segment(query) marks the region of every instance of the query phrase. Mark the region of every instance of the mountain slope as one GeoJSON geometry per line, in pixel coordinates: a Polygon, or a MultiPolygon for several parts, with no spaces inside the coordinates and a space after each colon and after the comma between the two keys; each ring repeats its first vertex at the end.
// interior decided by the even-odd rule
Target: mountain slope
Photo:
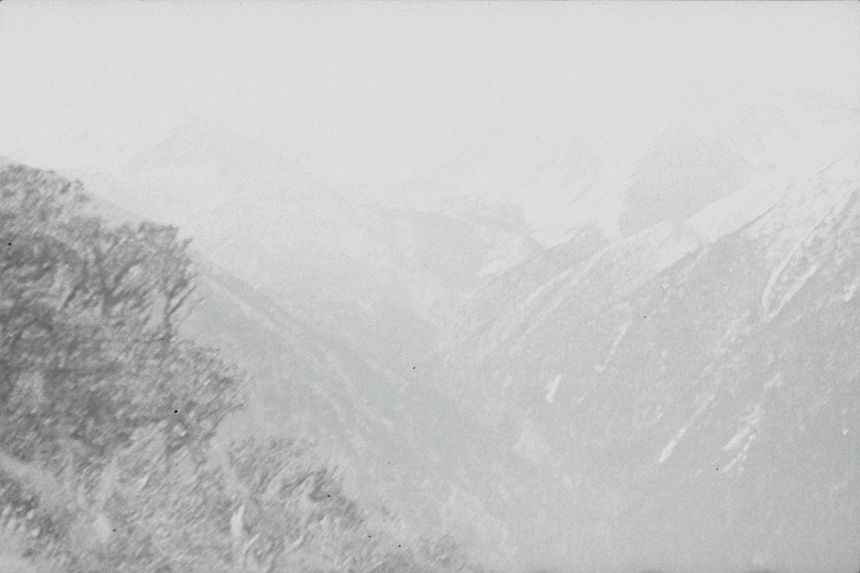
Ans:
{"type": "Polygon", "coordinates": [[[266,296],[209,263],[199,262],[202,303],[183,326],[192,337],[217,345],[250,375],[248,409],[230,422],[225,431],[227,436],[298,436],[312,441],[324,457],[342,467],[350,489],[367,501],[382,500],[399,513],[416,533],[453,532],[481,561],[502,566],[509,566],[511,557],[503,544],[505,529],[485,507],[464,504],[474,483],[462,474],[465,468],[474,475],[471,447],[494,440],[492,434],[461,416],[449,400],[420,383],[426,375],[411,368],[398,371],[356,352],[347,342],[322,335],[278,306],[266,296]]]}
{"type": "MultiPolygon", "coordinates": [[[[544,555],[549,565],[575,561],[613,567],[658,566],[702,570],[767,566],[788,570],[836,570],[853,566],[860,521],[860,463],[856,420],[860,411],[856,344],[860,320],[855,294],[860,273],[860,207],[856,159],[843,161],[794,185],[763,214],[713,241],[658,225],[547,275],[544,285],[527,287],[521,282],[534,275],[511,273],[496,280],[511,282],[494,293],[514,293],[510,302],[496,301],[496,308],[511,308],[446,356],[439,382],[456,401],[475,413],[541,480],[521,480],[522,491],[505,502],[528,525],[516,530],[536,561],[544,555]]],[[[505,499],[503,482],[488,490],[487,498],[505,499]]]]}
{"type": "Polygon", "coordinates": [[[359,201],[344,190],[322,187],[276,153],[258,143],[195,124],[179,127],[160,142],[139,151],[127,165],[113,174],[79,174],[91,190],[132,211],[153,219],[178,224],[208,258],[277,301],[279,305],[329,337],[347,339],[355,348],[402,369],[435,347],[440,327],[465,293],[477,287],[486,275],[497,273],[541,251],[514,208],[480,204],[452,209],[401,208],[359,201]]]}

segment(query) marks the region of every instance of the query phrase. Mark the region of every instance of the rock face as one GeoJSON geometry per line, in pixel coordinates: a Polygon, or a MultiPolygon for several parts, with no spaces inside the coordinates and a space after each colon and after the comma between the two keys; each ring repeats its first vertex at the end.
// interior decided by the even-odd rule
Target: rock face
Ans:
{"type": "MultiPolygon", "coordinates": [[[[763,213],[713,242],[664,226],[652,227],[583,259],[554,260],[541,285],[527,284],[537,274],[510,272],[473,304],[501,309],[445,358],[440,381],[457,403],[467,404],[533,475],[516,481],[522,491],[508,499],[510,510],[532,526],[530,559],[621,567],[652,566],[690,570],[732,570],[764,565],[779,570],[849,570],[856,565],[860,520],[860,440],[856,421],[860,412],[860,309],[856,295],[860,276],[860,196],[856,164],[845,161],[800,183],[763,213]]],[[[494,480],[498,492],[506,489],[512,473],[494,480]]]]}

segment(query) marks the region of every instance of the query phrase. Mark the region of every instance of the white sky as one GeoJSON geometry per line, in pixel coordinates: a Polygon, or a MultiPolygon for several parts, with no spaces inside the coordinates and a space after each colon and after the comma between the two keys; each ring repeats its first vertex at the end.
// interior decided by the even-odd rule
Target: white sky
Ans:
{"type": "Polygon", "coordinates": [[[812,88],[853,106],[860,101],[860,14],[857,2],[766,2],[448,3],[388,2],[384,3],[168,2],[3,2],[0,6],[0,154],[46,167],[110,166],[175,123],[192,117],[264,140],[331,183],[350,184],[418,177],[483,143],[497,147],[522,142],[535,135],[563,139],[576,134],[581,141],[605,128],[624,129],[631,118],[657,116],[695,104],[706,93],[749,97],[812,88]]]}

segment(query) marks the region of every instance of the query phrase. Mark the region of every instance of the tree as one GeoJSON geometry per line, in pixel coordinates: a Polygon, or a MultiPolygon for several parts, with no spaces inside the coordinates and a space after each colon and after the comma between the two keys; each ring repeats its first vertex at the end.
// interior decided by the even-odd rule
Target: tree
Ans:
{"type": "Polygon", "coordinates": [[[403,540],[394,514],[368,510],[344,491],[338,471],[314,457],[308,444],[278,439],[223,443],[217,432],[223,420],[240,407],[241,374],[221,360],[218,352],[181,336],[180,321],[194,306],[196,276],[186,240],[181,239],[176,228],[148,223],[108,223],[79,185],[48,173],[13,165],[0,168],[0,508],[0,527],[11,526],[8,534],[1,531],[0,566],[19,566],[25,558],[45,571],[135,573],[139,571],[253,573],[280,571],[461,571],[466,558],[451,537],[424,543],[403,540]]]}
{"type": "Polygon", "coordinates": [[[199,464],[219,422],[239,405],[237,399],[238,376],[220,360],[217,353],[189,341],[176,339],[176,326],[193,293],[193,273],[187,242],[178,239],[177,229],[148,223],[109,225],[98,216],[81,188],[49,174],[13,165],[0,172],[0,274],[0,434],[0,469],[6,478],[38,498],[38,507],[56,522],[66,521],[65,532],[83,531],[82,543],[106,543],[113,532],[104,506],[117,486],[117,460],[136,434],[151,428],[165,435],[163,456],[168,457],[183,449],[194,452],[199,464]]]}

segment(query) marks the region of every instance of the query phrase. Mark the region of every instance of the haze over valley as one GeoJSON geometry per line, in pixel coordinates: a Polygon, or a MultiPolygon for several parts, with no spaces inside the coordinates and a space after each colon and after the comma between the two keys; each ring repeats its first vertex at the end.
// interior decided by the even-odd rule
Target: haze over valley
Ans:
{"type": "Polygon", "coordinates": [[[860,561],[860,11],[850,3],[232,3],[13,3],[0,9],[0,234],[3,241],[0,319],[0,513],[0,570],[35,571],[857,571],[860,561]],[[170,450],[179,401],[195,405],[180,445],[170,450]],[[180,500],[197,509],[164,513],[180,500]],[[76,542],[78,528],[96,541],[76,542]]]}

